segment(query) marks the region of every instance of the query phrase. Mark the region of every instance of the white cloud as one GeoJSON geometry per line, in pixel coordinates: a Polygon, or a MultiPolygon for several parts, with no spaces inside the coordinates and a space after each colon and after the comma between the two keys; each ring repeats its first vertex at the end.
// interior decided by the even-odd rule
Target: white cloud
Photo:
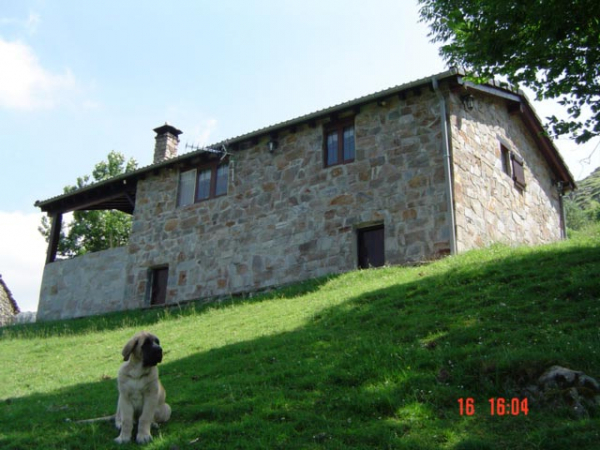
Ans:
{"type": "Polygon", "coordinates": [[[20,41],[6,41],[0,37],[0,83],[0,107],[22,110],[29,110],[51,108],[59,104],[64,97],[79,89],[72,73],[67,69],[62,73],[53,73],[42,67],[33,49],[20,41]]]}
{"type": "Polygon", "coordinates": [[[0,274],[12,293],[22,312],[23,311],[33,311],[37,310],[38,301],[47,248],[45,241],[37,230],[42,217],[42,213],[29,213],[0,211],[0,274]]]}

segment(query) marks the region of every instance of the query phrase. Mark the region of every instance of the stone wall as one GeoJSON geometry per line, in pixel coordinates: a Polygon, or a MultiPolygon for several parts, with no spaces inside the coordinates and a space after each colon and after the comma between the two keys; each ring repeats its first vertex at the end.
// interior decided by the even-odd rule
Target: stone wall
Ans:
{"type": "MultiPolygon", "coordinates": [[[[179,170],[163,168],[138,181],[135,210],[129,246],[46,265],[38,315],[39,320],[66,318],[149,306],[152,269],[168,267],[167,304],[252,291],[357,268],[357,230],[374,225],[383,225],[386,264],[403,264],[437,257],[450,253],[450,227],[438,98],[428,88],[387,99],[385,103],[362,105],[355,117],[355,162],[324,168],[323,153],[325,119],[278,132],[278,148],[270,153],[266,138],[230,152],[228,195],[183,207],[177,207],[179,170]]],[[[457,94],[446,92],[450,120],[457,244],[458,252],[496,242],[536,244],[560,239],[560,200],[552,183],[552,173],[518,115],[509,115],[505,100],[478,93],[475,110],[466,112],[457,94]],[[508,174],[503,173],[500,142],[525,160],[526,189],[518,189],[508,174]]]]}
{"type": "Polygon", "coordinates": [[[444,176],[438,101],[433,93],[427,91],[420,95],[409,94],[406,99],[392,98],[383,106],[373,103],[362,108],[355,118],[356,157],[354,163],[326,168],[323,163],[323,120],[278,134],[278,149],[269,153],[266,138],[247,149],[234,151],[230,164],[228,195],[182,208],[176,207],[178,170],[165,171],[139,182],[132,235],[130,241],[127,297],[140,307],[149,303],[149,268],[169,265],[167,303],[255,290],[357,268],[356,230],[368,225],[383,224],[385,228],[385,260],[392,265],[434,257],[449,252],[449,228],[444,176]]]}
{"type": "Polygon", "coordinates": [[[2,279],[0,274],[0,326],[8,325],[13,323],[18,312],[18,306],[15,310],[15,304],[13,304],[12,294],[2,279]]]}
{"type": "Polygon", "coordinates": [[[539,244],[555,241],[561,238],[560,201],[557,190],[552,184],[553,174],[518,114],[509,114],[506,101],[489,95],[477,94],[474,111],[466,111],[457,94],[450,97],[451,128],[454,168],[454,195],[457,232],[457,248],[459,252],[497,242],[512,244],[539,244]],[[511,177],[504,172],[502,167],[501,144],[524,159],[526,187],[522,190],[517,187],[511,177]]]}
{"type": "Polygon", "coordinates": [[[38,320],[53,320],[85,316],[123,310],[130,307],[124,299],[126,275],[127,255],[126,246],[89,254],[68,260],[59,260],[45,266],[37,315],[38,320]]]}

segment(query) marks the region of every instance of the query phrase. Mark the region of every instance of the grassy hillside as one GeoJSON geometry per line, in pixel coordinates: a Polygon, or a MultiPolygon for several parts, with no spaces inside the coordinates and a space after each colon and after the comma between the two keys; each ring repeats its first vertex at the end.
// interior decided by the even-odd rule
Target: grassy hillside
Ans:
{"type": "Polygon", "coordinates": [[[119,448],[112,441],[118,434],[110,423],[76,424],[77,420],[113,414],[117,398],[115,378],[124,342],[141,328],[158,334],[166,352],[159,372],[174,414],[170,422],[153,431],[155,438],[147,449],[495,449],[597,449],[600,419],[593,410],[589,417],[575,418],[570,407],[531,401],[527,415],[491,415],[489,398],[525,399],[524,388],[555,363],[600,378],[600,282],[600,228],[569,241],[531,249],[496,246],[414,268],[387,268],[356,272],[312,281],[269,294],[210,306],[192,305],[185,308],[110,315],[96,318],[8,328],[0,331],[0,449],[94,449],[119,448]],[[474,414],[460,414],[460,399],[474,399],[474,414]]]}
{"type": "Polygon", "coordinates": [[[597,169],[584,179],[577,182],[578,188],[573,194],[573,197],[577,204],[583,209],[588,209],[593,202],[600,203],[600,166],[597,169]]]}

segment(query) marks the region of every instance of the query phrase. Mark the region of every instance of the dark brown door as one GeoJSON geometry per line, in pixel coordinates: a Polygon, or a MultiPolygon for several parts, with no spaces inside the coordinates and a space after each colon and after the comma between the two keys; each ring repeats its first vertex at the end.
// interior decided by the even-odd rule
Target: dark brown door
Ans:
{"type": "Polygon", "coordinates": [[[358,267],[364,269],[374,267],[382,267],[385,263],[384,234],[384,229],[383,224],[379,226],[373,227],[358,230],[358,267]]]}
{"type": "Polygon", "coordinates": [[[166,300],[167,287],[168,277],[168,266],[163,268],[158,268],[153,270],[152,275],[151,305],[160,305],[165,304],[166,300]]]}

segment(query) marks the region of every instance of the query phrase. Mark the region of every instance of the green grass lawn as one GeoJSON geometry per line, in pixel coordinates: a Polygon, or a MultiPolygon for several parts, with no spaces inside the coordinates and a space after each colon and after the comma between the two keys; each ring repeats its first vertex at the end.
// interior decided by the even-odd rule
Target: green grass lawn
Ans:
{"type": "Polygon", "coordinates": [[[600,228],[594,228],[566,242],[534,248],[496,246],[413,268],[395,267],[355,272],[311,281],[252,298],[211,305],[191,305],[177,309],[134,312],[60,322],[5,328],[0,331],[0,449],[92,449],[119,448],[112,441],[118,434],[111,423],[79,424],[75,421],[114,413],[117,399],[116,380],[122,346],[137,331],[145,329],[159,336],[166,354],[159,368],[173,414],[170,422],[153,431],[154,440],[146,449],[532,449],[599,448],[600,418],[593,410],[588,418],[576,419],[568,407],[529,402],[528,415],[491,415],[489,398],[524,398],[523,389],[554,363],[600,378],[600,228]],[[460,399],[475,401],[473,415],[460,414],[460,399]]]}

